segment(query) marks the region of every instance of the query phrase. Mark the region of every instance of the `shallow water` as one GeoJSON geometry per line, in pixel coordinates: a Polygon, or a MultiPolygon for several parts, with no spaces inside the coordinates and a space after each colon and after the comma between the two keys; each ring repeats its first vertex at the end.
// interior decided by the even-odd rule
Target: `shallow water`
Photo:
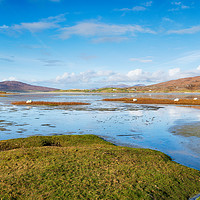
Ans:
{"type": "MultiPolygon", "coordinates": [[[[0,140],[31,136],[36,135],[85,134],[94,134],[99,136],[118,145],[137,147],[149,148],[161,151],[170,156],[175,161],[184,165],[200,170],[200,153],[199,149],[200,143],[199,131],[200,123],[200,110],[188,107],[175,106],[171,105],[142,105],[128,104],[117,102],[108,102],[100,101],[104,98],[132,97],[138,95],[134,94],[22,94],[20,95],[12,95],[0,98],[0,140]],[[59,106],[55,107],[43,106],[13,106],[10,102],[17,101],[25,101],[29,99],[43,101],[77,101],[91,103],[91,105],[59,106]]],[[[174,98],[174,94],[167,95],[163,94],[158,97],[174,98]]],[[[187,94],[187,98],[192,98],[192,95],[187,94]]],[[[182,96],[176,94],[179,98],[182,96]]],[[[145,96],[149,96],[147,93],[145,96]]],[[[154,97],[155,95],[150,95],[154,97]]]]}

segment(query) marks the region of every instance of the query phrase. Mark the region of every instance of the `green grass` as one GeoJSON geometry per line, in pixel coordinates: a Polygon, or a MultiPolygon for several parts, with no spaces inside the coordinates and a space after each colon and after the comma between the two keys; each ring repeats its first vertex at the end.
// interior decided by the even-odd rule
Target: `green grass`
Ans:
{"type": "Polygon", "coordinates": [[[87,93],[121,93],[186,93],[184,92],[193,93],[199,93],[200,91],[200,90],[193,90],[185,89],[179,90],[181,89],[176,90],[164,89],[154,88],[148,87],[150,88],[144,88],[144,86],[137,86],[133,88],[108,88],[90,89],[77,89],[61,90],[57,90],[52,92],[73,92],[82,93],[80,92],[87,93]],[[152,91],[149,91],[150,90],[152,91]]]}
{"type": "Polygon", "coordinates": [[[186,199],[200,192],[200,171],[195,170],[181,165],[174,162],[166,155],[157,151],[146,149],[139,149],[115,146],[93,135],[83,135],[81,136],[41,136],[31,137],[24,139],[16,139],[5,141],[0,141],[0,199],[4,200],[15,199],[106,199],[146,199],[163,199],[170,200],[186,199]]]}

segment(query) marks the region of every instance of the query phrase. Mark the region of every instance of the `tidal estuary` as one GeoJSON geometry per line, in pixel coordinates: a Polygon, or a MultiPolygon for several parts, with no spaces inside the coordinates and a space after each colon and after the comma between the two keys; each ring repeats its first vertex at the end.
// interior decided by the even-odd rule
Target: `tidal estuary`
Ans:
{"type": "MultiPolygon", "coordinates": [[[[136,97],[140,94],[83,94],[63,93],[39,94],[25,94],[9,95],[6,97],[0,97],[0,140],[4,140],[31,136],[36,135],[65,135],[88,134],[95,134],[117,145],[135,147],[148,148],[161,151],[170,156],[175,161],[181,164],[200,170],[200,110],[186,106],[164,105],[140,105],[117,102],[106,102],[101,100],[105,98],[136,97]],[[79,102],[90,103],[90,105],[56,106],[14,106],[10,102],[19,101],[25,101],[30,99],[34,101],[79,102]]],[[[171,98],[175,95],[171,94],[166,98],[171,98]]]]}

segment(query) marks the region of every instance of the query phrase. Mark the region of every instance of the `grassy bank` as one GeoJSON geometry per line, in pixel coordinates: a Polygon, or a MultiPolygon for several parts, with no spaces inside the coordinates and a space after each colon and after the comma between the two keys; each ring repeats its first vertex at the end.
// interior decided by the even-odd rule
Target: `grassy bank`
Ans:
{"type": "Polygon", "coordinates": [[[36,101],[28,102],[28,103],[25,101],[19,101],[15,102],[12,102],[13,105],[31,105],[40,106],[44,105],[51,106],[57,106],[72,105],[89,105],[89,103],[77,102],[52,102],[40,101],[36,101]]]}
{"type": "Polygon", "coordinates": [[[181,165],[174,162],[166,155],[160,152],[146,149],[136,149],[132,148],[115,146],[93,135],[83,135],[81,136],[41,136],[31,137],[24,139],[17,139],[5,141],[0,141],[0,199],[96,199],[176,199],[186,199],[200,192],[200,171],[195,170],[181,165]]]}
{"type": "Polygon", "coordinates": [[[152,94],[161,93],[200,93],[200,90],[178,89],[162,89],[156,88],[158,87],[153,88],[146,86],[136,86],[136,87],[118,88],[113,87],[109,88],[90,89],[77,89],[61,90],[57,90],[52,92],[58,92],[81,93],[154,93],[152,94]]]}

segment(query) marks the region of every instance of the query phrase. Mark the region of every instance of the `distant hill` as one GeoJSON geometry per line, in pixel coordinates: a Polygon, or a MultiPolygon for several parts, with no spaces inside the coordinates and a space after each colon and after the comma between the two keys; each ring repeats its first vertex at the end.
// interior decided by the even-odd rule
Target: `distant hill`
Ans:
{"type": "Polygon", "coordinates": [[[178,79],[164,82],[156,84],[145,86],[139,87],[135,87],[138,91],[142,90],[146,91],[150,90],[155,91],[189,91],[200,91],[200,76],[195,76],[197,77],[191,77],[178,79]]]}
{"type": "Polygon", "coordinates": [[[40,92],[48,92],[57,90],[59,89],[46,87],[32,85],[21,82],[15,81],[2,81],[4,82],[0,82],[0,91],[11,92],[37,92],[35,91],[40,92]]]}
{"type": "Polygon", "coordinates": [[[101,88],[127,88],[132,86],[124,84],[120,84],[118,85],[108,85],[101,88]]]}
{"type": "Polygon", "coordinates": [[[136,86],[145,86],[145,84],[135,84],[137,85],[133,85],[136,86]]]}
{"type": "MultiPolygon", "coordinates": [[[[101,88],[127,88],[134,87],[129,85],[124,84],[121,84],[117,85],[108,85],[101,88]]],[[[135,84],[137,85],[133,85],[136,86],[146,86],[143,84],[135,84]]]]}

